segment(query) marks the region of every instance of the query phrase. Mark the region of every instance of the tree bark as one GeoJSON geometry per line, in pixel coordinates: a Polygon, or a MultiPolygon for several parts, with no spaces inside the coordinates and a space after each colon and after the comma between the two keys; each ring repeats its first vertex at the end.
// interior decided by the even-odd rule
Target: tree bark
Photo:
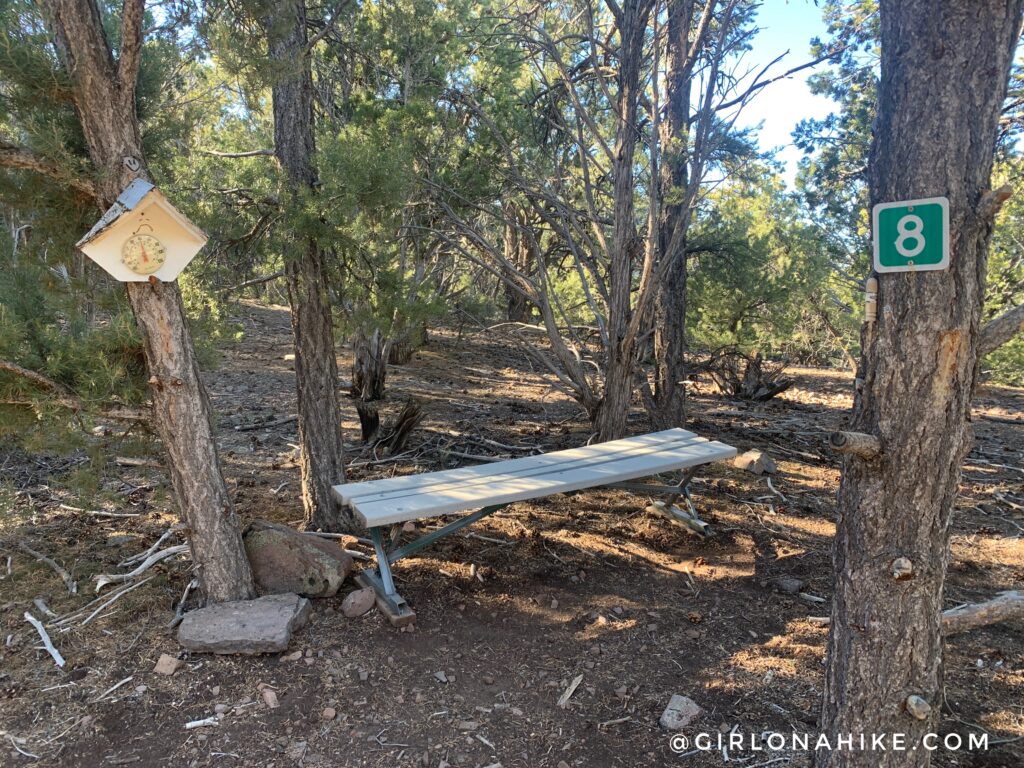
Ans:
{"type": "Polygon", "coordinates": [[[659,258],[665,272],[654,299],[654,334],[653,339],[655,364],[652,400],[647,409],[655,429],[661,430],[685,424],[685,388],[682,383],[687,375],[684,355],[686,350],[687,266],[685,253],[690,216],[688,200],[688,163],[692,64],[690,54],[695,0],[672,0],[668,6],[665,74],[667,103],[661,129],[662,162],[659,181],[661,206],[657,226],[659,258]]]}
{"type": "MultiPolygon", "coordinates": [[[[168,468],[206,599],[215,602],[252,598],[255,592],[250,568],[241,540],[240,529],[220,468],[205,389],[201,379],[177,283],[156,284],[132,282],[127,284],[128,297],[145,342],[146,363],[151,376],[153,423],[169,454],[168,468]]],[[[56,46],[73,81],[75,106],[97,175],[97,194],[102,205],[111,206],[124,187],[139,175],[147,178],[135,105],[135,89],[141,48],[143,0],[126,0],[122,15],[121,59],[115,64],[95,0],[49,0],[47,10],[56,46]]]]}
{"type": "Polygon", "coordinates": [[[608,279],[608,343],[603,397],[595,422],[599,440],[608,441],[623,437],[626,431],[628,409],[631,403],[634,383],[633,369],[636,338],[629,330],[632,312],[631,294],[639,240],[636,230],[634,201],[635,185],[634,159],[638,139],[637,120],[640,91],[640,72],[644,55],[644,45],[652,3],[648,0],[627,0],[615,12],[620,40],[615,111],[615,137],[613,165],[613,228],[608,279]]]}
{"type": "MultiPolygon", "coordinates": [[[[503,248],[505,260],[521,274],[529,276],[538,265],[539,260],[533,252],[532,240],[523,236],[522,230],[527,225],[526,218],[521,208],[513,203],[509,202],[503,206],[506,223],[503,236],[503,248]]],[[[532,308],[531,303],[523,292],[514,287],[515,279],[510,273],[503,283],[506,307],[506,320],[515,323],[529,323],[532,308]]]]}
{"type": "MultiPolygon", "coordinates": [[[[351,532],[360,528],[354,517],[335,502],[330,488],[344,481],[343,450],[337,390],[338,375],[331,308],[327,293],[325,254],[313,235],[298,234],[293,244],[294,251],[286,255],[285,269],[295,349],[295,365],[302,493],[306,526],[326,531],[351,532]]],[[[314,165],[313,86],[307,51],[308,44],[305,0],[289,0],[273,6],[273,13],[264,20],[270,59],[281,68],[272,88],[275,154],[290,183],[293,203],[297,208],[305,197],[316,193],[317,175],[314,165]]]]}
{"type": "MultiPolygon", "coordinates": [[[[999,116],[1020,25],[1024,0],[997,0],[967,4],[949,0],[881,0],[881,81],[869,173],[871,203],[946,195],[950,202],[951,264],[946,272],[880,274],[878,319],[873,335],[863,332],[863,388],[856,398],[850,430],[879,437],[885,453],[873,461],[846,455],[838,498],[838,522],[834,553],[835,585],[821,730],[835,745],[838,734],[904,733],[909,746],[933,729],[941,703],[942,646],[939,616],[949,554],[949,523],[964,458],[971,440],[967,422],[977,369],[982,301],[992,218],[977,215],[990,178],[999,116]],[[913,565],[909,577],[893,578],[893,562],[904,557],[913,565]],[[915,697],[930,705],[930,715],[915,697]]],[[[929,750],[818,752],[817,766],[928,766],[929,750]]]]}

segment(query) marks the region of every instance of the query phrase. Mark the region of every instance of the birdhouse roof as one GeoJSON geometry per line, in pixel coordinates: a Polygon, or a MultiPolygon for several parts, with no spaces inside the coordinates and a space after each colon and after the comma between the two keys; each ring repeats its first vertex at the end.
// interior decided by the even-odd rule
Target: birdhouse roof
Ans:
{"type": "Polygon", "coordinates": [[[134,180],[123,190],[114,203],[97,222],[75,245],[80,248],[99,237],[121,218],[125,214],[139,207],[141,203],[151,195],[155,196],[154,202],[169,213],[180,225],[204,243],[206,239],[206,234],[177,210],[151,182],[140,178],[134,180]]]}

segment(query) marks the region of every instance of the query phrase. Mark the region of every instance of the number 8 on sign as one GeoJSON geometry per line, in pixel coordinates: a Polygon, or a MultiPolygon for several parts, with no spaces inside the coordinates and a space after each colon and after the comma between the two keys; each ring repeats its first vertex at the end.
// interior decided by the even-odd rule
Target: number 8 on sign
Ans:
{"type": "Polygon", "coordinates": [[[897,226],[898,237],[895,242],[895,247],[901,256],[907,259],[913,259],[925,249],[926,241],[922,234],[924,227],[924,223],[920,216],[909,214],[899,219],[897,226]],[[911,247],[906,246],[909,239],[915,244],[911,247]]]}
{"type": "Polygon", "coordinates": [[[949,263],[949,229],[948,202],[946,198],[922,199],[878,204],[873,208],[872,215],[875,270],[880,273],[907,271],[945,270],[949,263]]]}

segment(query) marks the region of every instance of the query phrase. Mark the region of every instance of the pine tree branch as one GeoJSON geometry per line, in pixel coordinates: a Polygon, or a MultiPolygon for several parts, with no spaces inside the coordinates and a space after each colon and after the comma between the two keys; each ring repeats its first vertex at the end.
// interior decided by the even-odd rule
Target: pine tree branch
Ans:
{"type": "Polygon", "coordinates": [[[29,170],[56,181],[69,186],[78,192],[94,200],[98,199],[98,190],[92,180],[70,173],[56,163],[41,156],[28,149],[12,143],[0,136],[0,168],[9,168],[23,170],[29,170]]]}
{"type": "Polygon", "coordinates": [[[7,372],[28,380],[40,387],[49,391],[55,392],[62,397],[71,398],[73,396],[64,386],[44,375],[34,371],[25,368],[12,362],[0,359],[0,371],[7,372]]]}
{"type": "Polygon", "coordinates": [[[992,352],[1011,340],[1018,334],[1024,331],[1024,305],[1020,305],[1006,311],[983,326],[978,345],[978,358],[982,357],[992,352]]]}
{"type": "Polygon", "coordinates": [[[120,55],[117,67],[117,79],[122,92],[130,93],[134,101],[134,92],[141,60],[141,54],[143,38],[142,32],[144,11],[144,0],[124,0],[122,16],[120,55]]]}
{"type": "Polygon", "coordinates": [[[245,158],[259,156],[274,156],[274,150],[270,149],[261,149],[233,152],[228,152],[212,150],[200,149],[198,151],[202,154],[215,157],[224,158],[245,158]]]}

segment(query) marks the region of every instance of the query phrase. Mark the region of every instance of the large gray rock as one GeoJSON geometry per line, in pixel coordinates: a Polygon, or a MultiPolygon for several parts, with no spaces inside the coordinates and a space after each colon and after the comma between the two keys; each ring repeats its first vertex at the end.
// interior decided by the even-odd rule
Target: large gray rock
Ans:
{"type": "Polygon", "coordinates": [[[279,594],[249,600],[215,604],[187,613],[179,627],[178,638],[180,645],[191,651],[221,654],[251,654],[281,652],[287,649],[293,632],[306,624],[311,612],[310,601],[295,594],[279,594]]]}
{"type": "Polygon", "coordinates": [[[310,597],[330,597],[336,594],[353,567],[353,560],[338,543],[300,532],[286,526],[257,519],[247,527],[243,540],[258,591],[262,594],[294,593],[310,597]]]}

